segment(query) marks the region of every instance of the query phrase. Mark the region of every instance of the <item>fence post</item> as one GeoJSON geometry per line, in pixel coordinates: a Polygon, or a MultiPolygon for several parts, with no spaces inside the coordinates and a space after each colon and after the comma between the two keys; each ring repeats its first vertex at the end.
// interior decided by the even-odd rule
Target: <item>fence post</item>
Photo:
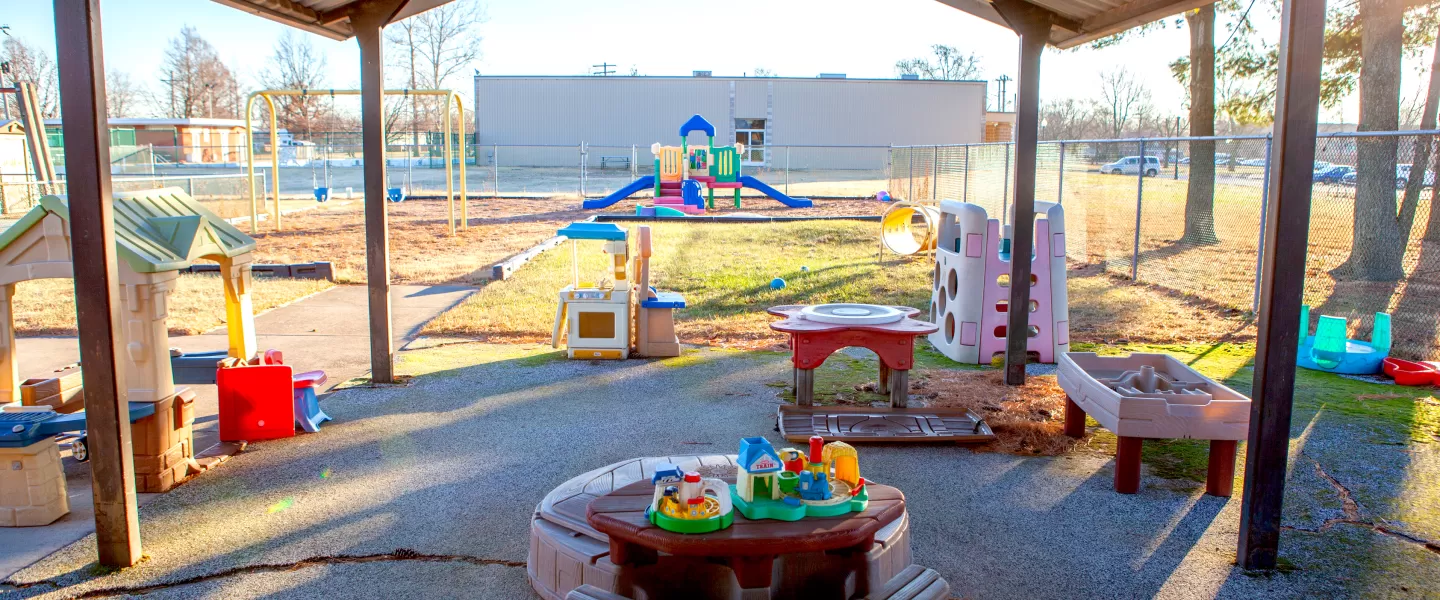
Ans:
{"type": "Polygon", "coordinates": [[[494,189],[494,195],[499,198],[500,192],[498,182],[499,147],[497,143],[494,146],[494,154],[492,160],[492,177],[494,189]]]}
{"type": "Polygon", "coordinates": [[[931,200],[938,200],[938,195],[939,173],[938,169],[939,163],[938,158],[939,146],[935,145],[932,151],[931,200]]]}
{"type": "Polygon", "coordinates": [[[579,145],[579,194],[582,200],[583,200],[585,193],[585,154],[585,142],[581,141],[579,145]]]}
{"type": "Polygon", "coordinates": [[[1137,187],[1136,210],[1135,231],[1132,258],[1132,281],[1138,281],[1138,256],[1141,237],[1141,218],[1143,198],[1143,186],[1146,166],[1145,157],[1145,141],[1142,137],[1139,142],[1139,152],[1137,174],[1137,187]]]}
{"type": "Polygon", "coordinates": [[[638,179],[637,162],[638,158],[636,145],[632,143],[632,150],[630,164],[632,173],[631,174],[631,179],[638,179]]]}
{"type": "Polygon", "coordinates": [[[970,177],[970,147],[968,144],[964,146],[964,162],[963,171],[962,194],[962,202],[968,203],[968,184],[970,177]]]}
{"type": "Polygon", "coordinates": [[[908,179],[908,192],[906,198],[907,202],[914,199],[914,162],[913,147],[910,147],[906,149],[907,157],[908,179]]]}
{"type": "Polygon", "coordinates": [[[187,177],[187,194],[193,198],[195,196],[194,189],[194,181],[193,177],[187,177]]]}
{"type": "Polygon", "coordinates": [[[790,191],[788,186],[790,182],[790,147],[786,145],[785,152],[785,174],[784,189],[786,194],[789,195],[790,191]]]}
{"type": "Polygon", "coordinates": [[[1009,215],[1008,207],[1010,175],[1011,170],[1010,161],[1010,157],[1011,147],[1010,143],[1006,143],[1002,146],[1004,153],[1004,170],[1002,173],[1002,198],[1001,225],[1011,225],[1009,215]]]}
{"type": "Polygon", "coordinates": [[[1254,293],[1252,301],[1252,313],[1257,312],[1260,299],[1261,282],[1263,262],[1263,258],[1265,251],[1265,233],[1267,222],[1269,184],[1271,173],[1271,147],[1272,135],[1266,138],[1265,159],[1260,210],[1259,233],[1257,246],[1256,273],[1254,284],[1254,293]]]}
{"type": "Polygon", "coordinates": [[[1056,198],[1057,204],[1063,205],[1063,192],[1064,176],[1065,154],[1065,141],[1059,141],[1059,155],[1056,198]]]}

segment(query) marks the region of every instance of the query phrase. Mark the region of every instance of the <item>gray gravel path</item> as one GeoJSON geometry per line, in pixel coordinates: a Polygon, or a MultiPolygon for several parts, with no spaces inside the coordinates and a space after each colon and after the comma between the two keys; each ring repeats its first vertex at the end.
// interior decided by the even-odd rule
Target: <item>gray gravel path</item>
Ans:
{"type": "MultiPolygon", "coordinates": [[[[317,434],[259,444],[220,469],[149,503],[142,511],[142,531],[150,561],[107,576],[93,576],[94,538],[86,538],[13,576],[21,589],[0,587],[0,597],[58,597],[107,590],[169,598],[449,597],[530,598],[524,574],[529,516],[536,502],[555,485],[584,470],[634,456],[733,452],[739,436],[763,434],[778,442],[773,420],[777,390],[766,383],[789,379],[788,364],[779,355],[705,351],[666,361],[591,362],[556,360],[542,350],[458,343],[403,352],[401,372],[426,374],[407,387],[350,389],[331,396],[323,406],[336,419],[317,434]]],[[[1247,574],[1234,567],[1239,501],[1204,496],[1201,483],[1145,477],[1139,495],[1121,496],[1111,491],[1112,459],[1086,451],[1060,458],[1029,458],[941,446],[867,446],[862,449],[862,474],[906,491],[911,513],[915,560],[946,576],[957,596],[981,598],[1120,597],[1212,598],[1389,596],[1430,598],[1440,594],[1440,555],[1425,546],[1359,525],[1333,524],[1321,531],[1326,519],[1349,514],[1341,495],[1322,471],[1342,481],[1384,480],[1388,484],[1351,484],[1365,520],[1407,514],[1402,502],[1382,498],[1416,498],[1406,469],[1424,469],[1433,485],[1436,462],[1433,450],[1397,465],[1402,447],[1346,454],[1355,424],[1323,415],[1297,415],[1296,430],[1303,438],[1287,498],[1287,523],[1299,529],[1282,534],[1283,573],[1247,574]]]]}

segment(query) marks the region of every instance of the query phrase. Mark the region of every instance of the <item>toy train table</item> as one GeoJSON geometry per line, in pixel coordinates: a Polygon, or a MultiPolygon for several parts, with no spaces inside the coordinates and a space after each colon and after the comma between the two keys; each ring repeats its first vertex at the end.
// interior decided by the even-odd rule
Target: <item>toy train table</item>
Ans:
{"type": "Polygon", "coordinates": [[[795,405],[782,404],[778,410],[781,434],[789,441],[804,442],[815,434],[836,441],[935,442],[983,442],[995,439],[993,432],[982,419],[965,409],[908,408],[909,371],[914,366],[914,338],[939,331],[935,324],[912,318],[921,312],[911,307],[862,304],[826,304],[822,305],[783,305],[767,309],[770,314],[784,318],[769,325],[774,330],[788,334],[794,369],[795,405]],[[879,359],[879,388],[890,396],[890,407],[842,408],[814,405],[814,373],[832,353],[846,347],[860,347],[873,351],[879,359]]]}
{"type": "Polygon", "coordinates": [[[655,469],[667,465],[732,482],[737,469],[735,454],[636,458],[595,469],[564,482],[541,501],[532,520],[527,575],[534,590],[546,600],[559,600],[579,586],[587,585],[631,598],[768,598],[774,596],[802,598],[847,598],[876,593],[911,564],[908,518],[900,491],[871,483],[869,504],[864,511],[825,518],[806,518],[793,522],[770,520],[751,521],[736,511],[732,526],[717,532],[698,534],[671,533],[651,524],[644,513],[653,499],[655,469]]]}

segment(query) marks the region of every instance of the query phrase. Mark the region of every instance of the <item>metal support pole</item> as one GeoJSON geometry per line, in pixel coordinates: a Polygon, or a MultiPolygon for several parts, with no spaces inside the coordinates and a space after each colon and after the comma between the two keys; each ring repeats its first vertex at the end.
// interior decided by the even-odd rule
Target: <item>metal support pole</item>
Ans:
{"type": "Polygon", "coordinates": [[[376,383],[394,383],[390,286],[389,251],[385,152],[386,146],[383,65],[383,30],[388,12],[375,5],[372,10],[363,10],[351,14],[351,25],[355,31],[361,58],[362,118],[362,152],[364,168],[365,229],[366,233],[367,271],[372,381],[376,383]]]}
{"type": "Polygon", "coordinates": [[[1271,569],[1276,566],[1285,482],[1288,468],[1291,417],[1309,224],[1326,14],[1325,0],[1284,0],[1282,7],[1273,155],[1279,169],[1271,178],[1256,354],[1237,560],[1244,569],[1271,569]]]}
{"type": "MultiPolygon", "coordinates": [[[[1008,385],[1023,385],[1025,381],[1025,367],[1028,357],[1028,343],[1031,325],[1029,307],[1031,298],[1032,256],[1034,245],[1034,211],[1039,125],[1039,91],[1041,58],[1049,36],[1053,14],[1019,8],[1023,4],[1005,1],[994,5],[1014,28],[1019,36],[1018,90],[1015,107],[1016,113],[1015,203],[1011,231],[1010,281],[1006,331],[1005,380],[1008,385]]],[[[1039,325],[1049,328],[1051,324],[1047,321],[1039,325]]],[[[1040,246],[1048,249],[1048,240],[1040,246]]]]}
{"type": "Polygon", "coordinates": [[[492,162],[492,166],[494,187],[494,193],[497,198],[500,194],[498,179],[499,149],[498,143],[494,147],[494,154],[492,162]]]}
{"type": "Polygon", "coordinates": [[[907,163],[909,174],[909,183],[906,201],[914,201],[914,147],[906,148],[907,152],[907,163]]]}
{"type": "Polygon", "coordinates": [[[787,146],[785,150],[785,156],[786,160],[785,169],[785,192],[788,196],[790,192],[788,185],[789,186],[790,181],[790,148],[787,146]]]}
{"type": "Polygon", "coordinates": [[[939,163],[938,159],[939,145],[933,147],[932,152],[931,190],[931,200],[938,200],[939,170],[938,172],[939,163]]]}
{"type": "Polygon", "coordinates": [[[1005,167],[1002,173],[1002,198],[1001,225],[1014,225],[1015,221],[1011,221],[1009,215],[1009,206],[1011,167],[1011,144],[1007,143],[1003,145],[1005,167]]]}
{"type": "Polygon", "coordinates": [[[1057,182],[1057,191],[1056,196],[1057,204],[1063,205],[1063,197],[1065,168],[1065,141],[1059,142],[1059,160],[1057,182]]]}
{"type": "Polygon", "coordinates": [[[90,454],[98,562],[109,567],[129,567],[139,562],[142,556],[127,396],[122,362],[121,305],[113,221],[109,142],[99,0],[54,0],[54,12],[63,136],[66,142],[69,221],[81,363],[85,364],[82,375],[86,398],[87,441],[90,454]]]}
{"type": "Polygon", "coordinates": [[[1269,185],[1271,177],[1271,164],[1272,138],[1267,137],[1266,142],[1262,192],[1259,214],[1259,231],[1257,243],[1256,272],[1254,283],[1254,293],[1252,303],[1252,312],[1258,311],[1260,299],[1260,291],[1262,284],[1261,274],[1264,262],[1266,228],[1267,224],[1267,215],[1269,200],[1269,185]]]}
{"type": "Polygon", "coordinates": [[[970,177],[970,145],[964,145],[964,159],[962,191],[962,202],[968,202],[968,185],[970,177]]]}
{"type": "Polygon", "coordinates": [[[638,168],[637,164],[638,154],[636,145],[632,144],[632,148],[630,164],[631,168],[631,179],[638,179],[638,168]]]}
{"type": "Polygon", "coordinates": [[[1136,210],[1134,241],[1132,255],[1132,281],[1138,281],[1138,258],[1141,236],[1141,221],[1143,197],[1143,188],[1145,172],[1145,141],[1142,137],[1139,143],[1139,158],[1137,176],[1137,187],[1136,210]]]}

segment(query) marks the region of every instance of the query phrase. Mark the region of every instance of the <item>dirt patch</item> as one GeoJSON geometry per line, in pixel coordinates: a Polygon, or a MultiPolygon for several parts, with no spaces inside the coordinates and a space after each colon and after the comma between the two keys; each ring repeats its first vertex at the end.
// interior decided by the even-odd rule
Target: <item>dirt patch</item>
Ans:
{"type": "Polygon", "coordinates": [[[984,419],[996,434],[996,440],[978,449],[1018,454],[1055,456],[1072,450],[1079,440],[1063,435],[1064,392],[1058,385],[1054,376],[1027,376],[1025,385],[1016,387],[1006,385],[1000,370],[969,371],[932,370],[920,373],[925,377],[922,393],[929,397],[928,404],[935,407],[968,409],[984,419]]]}

